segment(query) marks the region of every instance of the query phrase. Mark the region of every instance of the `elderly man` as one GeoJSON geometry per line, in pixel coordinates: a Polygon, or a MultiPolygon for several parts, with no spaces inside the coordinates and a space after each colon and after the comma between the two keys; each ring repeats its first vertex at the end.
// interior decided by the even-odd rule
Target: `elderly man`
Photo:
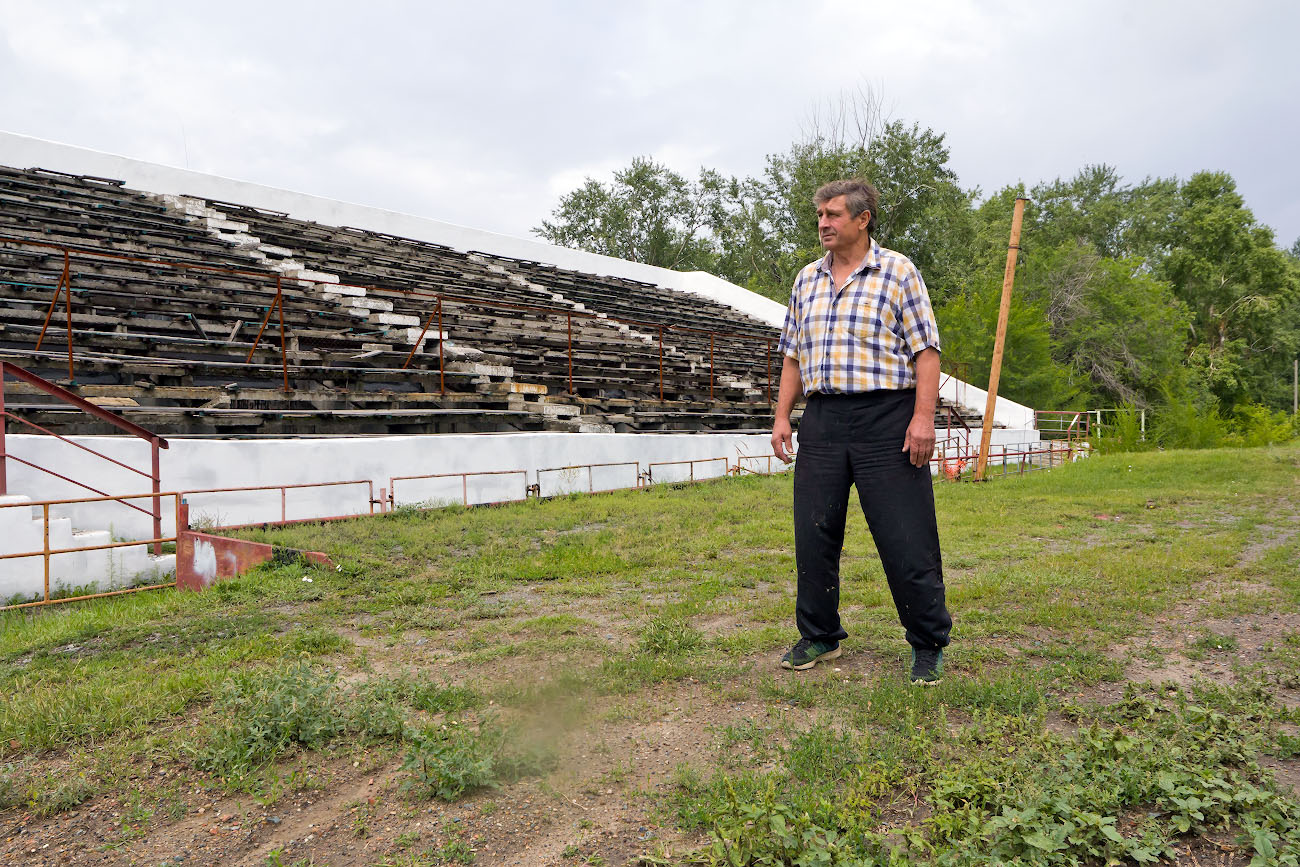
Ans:
{"type": "Polygon", "coordinates": [[[878,244],[872,236],[877,224],[878,192],[861,180],[840,180],[822,186],[815,195],[820,239],[827,256],[803,268],[795,280],[779,347],[784,356],[772,440],[775,455],[788,464],[792,459],[791,413],[801,392],[808,397],[800,425],[793,503],[797,569],[796,622],[801,638],[781,661],[782,667],[803,670],[840,656],[840,641],[847,637],[839,618],[839,572],[850,486],[855,486],[911,651],[910,679],[914,684],[938,684],[952,623],[946,605],[929,462],[935,446],[934,413],[940,377],[939,338],[926,288],[911,260],[878,244]]]}

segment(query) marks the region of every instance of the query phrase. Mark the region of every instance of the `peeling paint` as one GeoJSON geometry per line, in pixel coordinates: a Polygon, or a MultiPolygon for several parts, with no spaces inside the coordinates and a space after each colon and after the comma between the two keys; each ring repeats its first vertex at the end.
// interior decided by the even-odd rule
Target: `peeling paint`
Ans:
{"type": "Polygon", "coordinates": [[[217,563],[215,547],[212,543],[205,540],[200,539],[195,541],[192,565],[193,571],[202,587],[206,588],[216,581],[217,574],[217,563]]]}

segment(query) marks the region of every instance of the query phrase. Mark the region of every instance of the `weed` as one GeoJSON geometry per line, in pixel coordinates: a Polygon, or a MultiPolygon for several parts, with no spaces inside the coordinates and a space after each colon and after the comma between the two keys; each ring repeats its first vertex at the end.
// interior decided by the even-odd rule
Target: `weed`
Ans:
{"type": "Polygon", "coordinates": [[[423,797],[435,797],[448,801],[455,801],[464,794],[483,788],[496,788],[502,782],[540,773],[553,766],[554,760],[548,751],[520,744],[513,734],[492,721],[485,721],[475,728],[455,723],[408,733],[409,746],[401,769],[410,775],[403,784],[406,790],[423,797]]]}
{"type": "Polygon", "coordinates": [[[1198,651],[1202,654],[1215,652],[1234,651],[1238,649],[1238,641],[1234,636],[1218,634],[1204,629],[1198,638],[1189,644],[1189,648],[1198,651]]]}
{"type": "Polygon", "coordinates": [[[638,649],[642,652],[658,658],[676,658],[684,655],[701,645],[703,638],[702,634],[683,619],[660,615],[649,622],[638,643],[638,649]]]}
{"type": "Polygon", "coordinates": [[[198,767],[228,778],[239,778],[275,759],[292,745],[299,744],[309,749],[319,748],[343,730],[345,721],[340,709],[335,675],[315,669],[305,661],[286,668],[237,676],[218,699],[217,706],[229,721],[214,732],[208,743],[196,751],[198,767]]]}
{"type": "Polygon", "coordinates": [[[435,852],[441,863],[448,864],[472,864],[475,860],[475,853],[469,845],[462,840],[457,839],[448,841],[435,852]]]}

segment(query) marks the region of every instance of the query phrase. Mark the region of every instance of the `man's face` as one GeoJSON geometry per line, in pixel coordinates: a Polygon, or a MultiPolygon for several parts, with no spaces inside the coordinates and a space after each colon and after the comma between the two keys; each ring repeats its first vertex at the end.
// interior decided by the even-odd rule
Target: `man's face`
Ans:
{"type": "Polygon", "coordinates": [[[845,195],[832,198],[817,208],[820,241],[825,249],[831,252],[851,250],[867,233],[867,229],[870,219],[870,212],[864,211],[855,217],[850,217],[845,195]]]}

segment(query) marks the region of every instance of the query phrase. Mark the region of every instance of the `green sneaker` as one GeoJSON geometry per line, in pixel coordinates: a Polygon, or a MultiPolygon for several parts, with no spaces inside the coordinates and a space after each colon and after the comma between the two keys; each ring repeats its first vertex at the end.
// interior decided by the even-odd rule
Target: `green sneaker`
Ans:
{"type": "Polygon", "coordinates": [[[924,649],[912,648],[910,682],[915,685],[931,686],[938,684],[941,680],[943,668],[943,649],[924,649]]]}
{"type": "Polygon", "coordinates": [[[828,661],[840,657],[841,651],[838,642],[831,642],[827,643],[811,641],[807,639],[800,639],[789,652],[784,655],[780,663],[783,668],[797,670],[806,670],[811,668],[821,661],[828,661]]]}

